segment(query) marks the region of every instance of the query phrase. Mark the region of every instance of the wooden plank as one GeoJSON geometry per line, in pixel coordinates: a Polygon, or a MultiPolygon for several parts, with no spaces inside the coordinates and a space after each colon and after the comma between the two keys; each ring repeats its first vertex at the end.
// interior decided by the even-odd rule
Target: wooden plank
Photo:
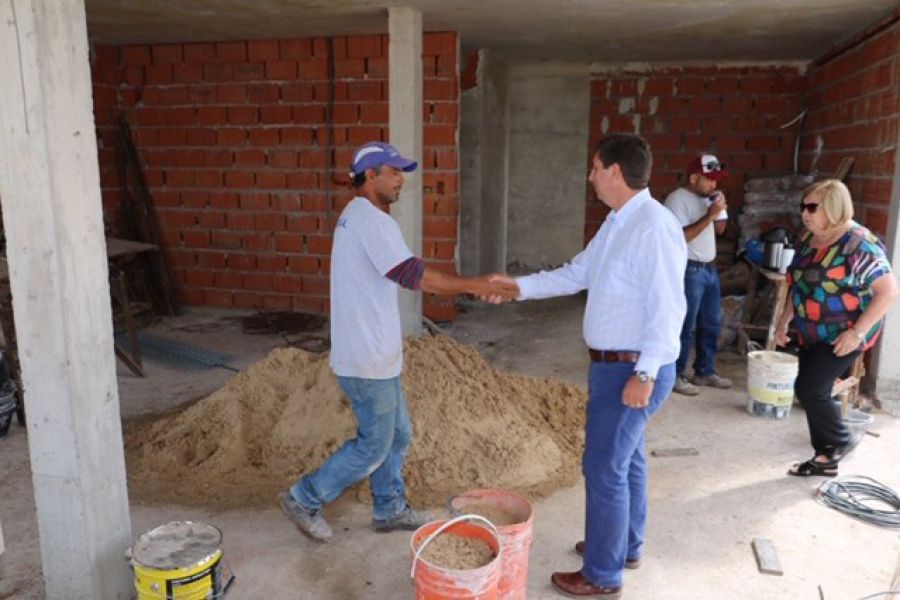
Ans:
{"type": "Polygon", "coordinates": [[[835,172],[832,176],[833,179],[837,179],[843,181],[849,172],[852,167],[854,163],[854,157],[844,157],[841,161],[838,167],[835,172]]]}
{"type": "Polygon", "coordinates": [[[698,455],[699,453],[694,447],[674,447],[672,448],[658,448],[651,451],[652,456],[661,457],[668,457],[691,456],[698,455]]]}
{"type": "MultiPolygon", "coordinates": [[[[129,224],[138,241],[156,245],[160,244],[161,236],[159,232],[153,199],[143,171],[142,165],[127,120],[120,116],[117,129],[118,149],[123,158],[120,163],[119,174],[123,188],[123,214],[132,220],[129,224]]],[[[163,251],[141,256],[151,292],[160,311],[170,316],[180,314],[180,308],[163,251]]]]}
{"type": "Polygon", "coordinates": [[[752,542],[753,549],[757,562],[759,571],[764,574],[783,575],[783,572],[773,541],[767,538],[754,538],[752,542]]]}
{"type": "Polygon", "coordinates": [[[831,392],[832,396],[837,396],[847,391],[853,387],[857,385],[858,381],[856,377],[850,377],[845,378],[847,379],[838,380],[834,385],[831,392]]]}
{"type": "Polygon", "coordinates": [[[130,357],[134,363],[142,369],[142,362],[136,324],[134,320],[130,303],[128,296],[124,273],[120,271],[111,275],[111,288],[116,299],[120,305],[125,323],[129,341],[130,357]]]}
{"type": "Polygon", "coordinates": [[[116,356],[136,375],[140,377],[145,377],[141,366],[134,362],[132,358],[117,344],[114,344],[114,351],[116,356]]]}
{"type": "Polygon", "coordinates": [[[777,324],[784,309],[788,291],[788,285],[785,278],[775,282],[776,292],[771,319],[769,325],[766,344],[766,350],[770,350],[774,351],[776,349],[775,334],[777,324]]]}
{"type": "Polygon", "coordinates": [[[129,257],[144,252],[158,251],[158,246],[151,244],[108,236],[106,239],[107,245],[107,255],[109,259],[114,259],[122,257],[129,257]]]}

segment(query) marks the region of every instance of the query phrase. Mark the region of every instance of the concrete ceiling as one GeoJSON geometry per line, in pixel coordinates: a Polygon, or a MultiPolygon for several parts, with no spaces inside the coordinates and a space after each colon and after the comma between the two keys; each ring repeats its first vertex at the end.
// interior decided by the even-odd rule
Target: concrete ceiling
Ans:
{"type": "MultiPolygon", "coordinates": [[[[426,31],[459,31],[465,48],[492,48],[511,62],[536,60],[610,63],[626,61],[656,62],[707,61],[801,61],[813,59],[900,6],[895,0],[413,0],[402,4],[422,10],[426,31]]],[[[283,38],[386,32],[386,4],[370,0],[86,0],[89,34],[93,41],[115,44],[283,38]]]]}

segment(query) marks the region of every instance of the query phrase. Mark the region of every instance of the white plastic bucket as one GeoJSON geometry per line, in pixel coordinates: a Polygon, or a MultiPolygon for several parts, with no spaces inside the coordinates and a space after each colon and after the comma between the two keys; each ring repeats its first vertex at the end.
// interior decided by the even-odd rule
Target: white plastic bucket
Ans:
{"type": "Polygon", "coordinates": [[[874,415],[866,413],[858,409],[848,408],[843,419],[844,423],[852,434],[864,434],[874,422],[875,418],[874,415]]]}
{"type": "Polygon", "coordinates": [[[798,370],[798,358],[783,352],[760,350],[748,352],[748,399],[747,410],[751,415],[779,419],[785,418],[789,415],[794,396],[794,384],[798,370]]]}

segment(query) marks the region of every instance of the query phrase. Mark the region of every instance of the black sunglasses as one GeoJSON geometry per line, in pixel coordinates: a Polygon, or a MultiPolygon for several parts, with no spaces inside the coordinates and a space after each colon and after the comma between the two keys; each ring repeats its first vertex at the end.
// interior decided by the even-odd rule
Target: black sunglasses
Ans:
{"type": "Polygon", "coordinates": [[[725,164],[720,162],[711,161],[702,165],[706,172],[715,172],[720,171],[725,169],[725,164]]]}
{"type": "Polygon", "coordinates": [[[820,204],[814,203],[801,203],[800,207],[801,209],[801,214],[803,211],[807,211],[811,214],[815,214],[820,204]]]}

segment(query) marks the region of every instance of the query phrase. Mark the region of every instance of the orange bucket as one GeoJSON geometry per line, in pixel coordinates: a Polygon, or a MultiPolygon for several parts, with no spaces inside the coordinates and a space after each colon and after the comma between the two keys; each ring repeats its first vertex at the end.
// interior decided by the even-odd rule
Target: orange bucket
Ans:
{"type": "Polygon", "coordinates": [[[531,504],[525,497],[509,491],[494,489],[480,489],[467,492],[451,499],[449,508],[452,515],[465,514],[467,506],[477,504],[498,509],[514,519],[515,523],[508,525],[494,524],[500,535],[502,550],[502,571],[499,590],[501,600],[522,600],[526,599],[530,550],[533,539],[533,509],[531,504]]]}
{"type": "Polygon", "coordinates": [[[502,550],[499,534],[490,522],[481,517],[469,515],[455,518],[448,521],[434,521],[423,526],[414,532],[410,542],[412,566],[410,575],[414,580],[416,600],[499,600],[499,586],[501,571],[502,550]],[[473,569],[459,570],[445,568],[431,563],[420,556],[429,543],[443,533],[450,533],[466,538],[481,540],[489,545],[496,556],[487,565],[473,569]],[[477,524],[469,521],[483,521],[485,525],[477,524]]]}

